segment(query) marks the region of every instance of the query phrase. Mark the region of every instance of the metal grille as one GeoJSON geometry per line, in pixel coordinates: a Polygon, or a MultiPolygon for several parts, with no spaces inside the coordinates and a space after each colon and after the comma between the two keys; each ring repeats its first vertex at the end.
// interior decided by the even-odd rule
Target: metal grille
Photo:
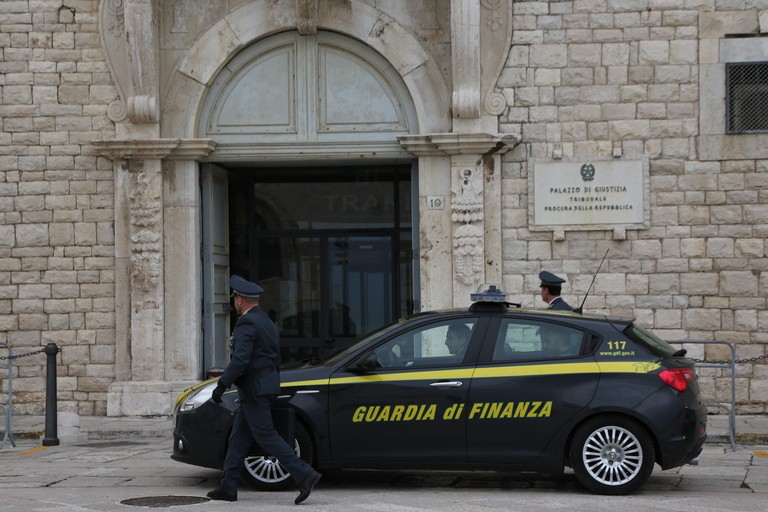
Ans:
{"type": "Polygon", "coordinates": [[[768,133],[768,62],[752,62],[748,63],[726,63],[727,120],[727,133],[731,134],[748,133],[768,133]]]}

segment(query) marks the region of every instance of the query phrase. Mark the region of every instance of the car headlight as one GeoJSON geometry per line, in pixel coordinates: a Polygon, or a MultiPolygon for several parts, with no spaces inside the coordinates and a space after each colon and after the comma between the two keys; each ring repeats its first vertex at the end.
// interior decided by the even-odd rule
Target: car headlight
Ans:
{"type": "Polygon", "coordinates": [[[175,412],[189,412],[199,407],[209,400],[216,385],[216,381],[211,381],[192,388],[188,390],[178,399],[175,412]]]}

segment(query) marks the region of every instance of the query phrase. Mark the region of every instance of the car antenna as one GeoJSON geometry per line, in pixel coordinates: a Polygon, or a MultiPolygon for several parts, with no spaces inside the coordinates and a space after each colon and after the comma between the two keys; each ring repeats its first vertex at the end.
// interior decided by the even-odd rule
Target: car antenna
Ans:
{"type": "Polygon", "coordinates": [[[596,278],[596,277],[600,270],[604,261],[608,254],[610,249],[607,249],[605,254],[602,259],[598,268],[594,275],[589,287],[579,307],[573,309],[573,312],[579,314],[583,314],[583,307],[596,278]]]}

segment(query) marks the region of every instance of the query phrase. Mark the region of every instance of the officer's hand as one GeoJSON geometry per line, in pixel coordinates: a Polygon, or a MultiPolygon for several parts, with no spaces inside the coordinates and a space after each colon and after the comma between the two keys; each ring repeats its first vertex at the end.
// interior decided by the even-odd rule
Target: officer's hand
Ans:
{"type": "Polygon", "coordinates": [[[216,387],[212,393],[212,399],[214,403],[219,404],[222,402],[222,396],[227,387],[223,383],[219,381],[216,387]]]}

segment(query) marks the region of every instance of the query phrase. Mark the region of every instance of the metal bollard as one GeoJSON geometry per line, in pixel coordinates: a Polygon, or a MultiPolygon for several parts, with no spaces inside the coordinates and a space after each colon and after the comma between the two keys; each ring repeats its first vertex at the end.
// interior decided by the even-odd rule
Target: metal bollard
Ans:
{"type": "Polygon", "coordinates": [[[47,357],[46,386],[45,431],[45,436],[42,442],[42,446],[56,446],[60,444],[57,434],[57,385],[56,356],[60,351],[59,347],[54,343],[48,343],[44,350],[47,357]]]}

